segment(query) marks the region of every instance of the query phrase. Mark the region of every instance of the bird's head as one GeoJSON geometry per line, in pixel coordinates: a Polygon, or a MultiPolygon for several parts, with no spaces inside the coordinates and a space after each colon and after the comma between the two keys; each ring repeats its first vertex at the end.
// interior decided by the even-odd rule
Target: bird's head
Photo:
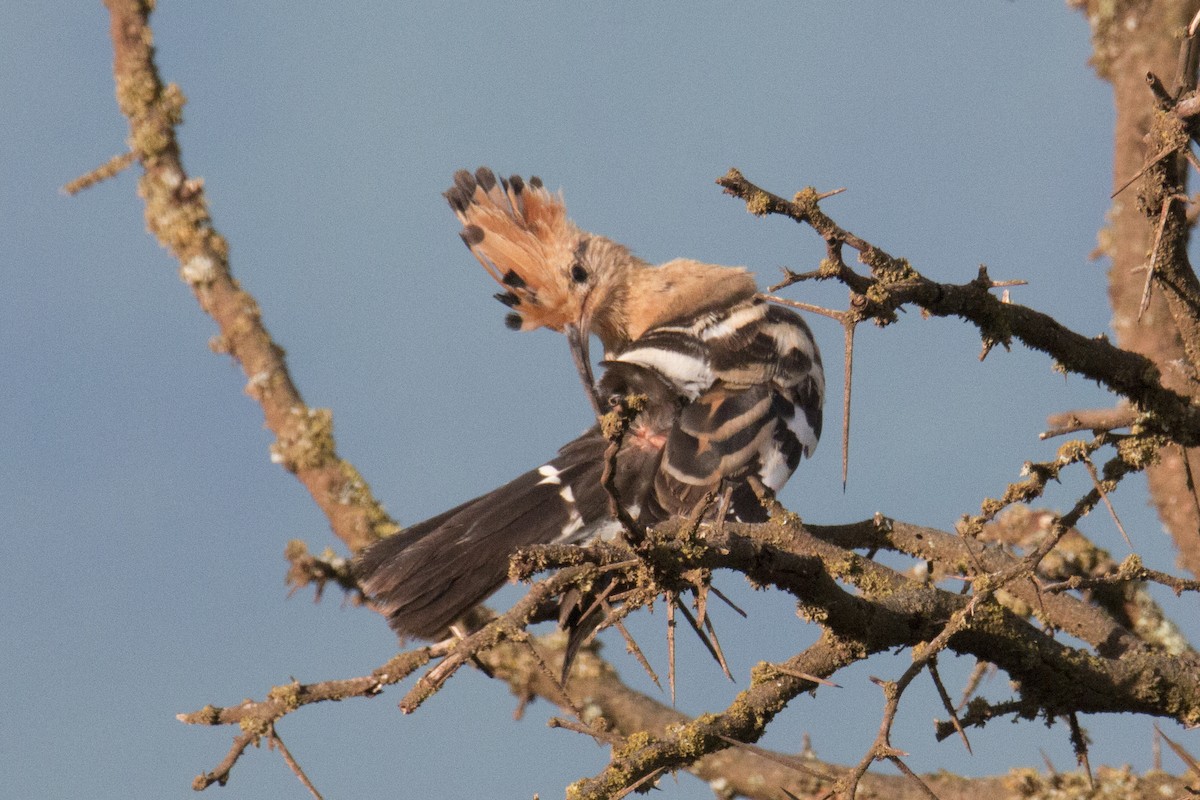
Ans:
{"type": "Polygon", "coordinates": [[[536,176],[526,182],[519,176],[499,180],[489,168],[482,167],[473,174],[460,169],[445,196],[464,228],[460,235],[472,253],[504,290],[495,297],[511,309],[505,320],[511,329],[528,331],[543,327],[562,332],[574,328],[584,338],[595,331],[606,342],[621,335],[620,302],[631,272],[644,265],[619,244],[579,229],[567,216],[561,193],[550,193],[536,176]]]}
{"type": "Polygon", "coordinates": [[[498,179],[490,169],[482,166],[473,174],[463,169],[454,174],[454,184],[444,195],[463,226],[461,238],[484,268],[504,289],[494,297],[511,309],[505,320],[509,328],[528,331],[543,327],[567,334],[576,363],[590,388],[591,372],[588,345],[590,334],[597,333],[608,348],[626,337],[625,299],[631,275],[647,265],[631,255],[627,248],[608,239],[581,230],[567,216],[561,193],[550,193],[536,176],[526,182],[519,176],[498,179]]]}

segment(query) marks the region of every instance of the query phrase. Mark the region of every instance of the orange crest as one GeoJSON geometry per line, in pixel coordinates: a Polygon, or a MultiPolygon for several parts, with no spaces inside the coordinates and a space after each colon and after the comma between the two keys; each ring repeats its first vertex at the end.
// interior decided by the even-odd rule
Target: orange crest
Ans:
{"type": "Polygon", "coordinates": [[[474,175],[463,169],[454,174],[455,185],[444,194],[463,226],[461,237],[476,258],[505,291],[495,297],[514,310],[505,321],[512,329],[531,330],[544,326],[556,330],[579,319],[581,301],[572,286],[569,270],[583,233],[567,218],[563,198],[546,190],[539,178],[531,177],[527,185],[519,176],[498,180],[490,169],[481,166],[474,175]]]}

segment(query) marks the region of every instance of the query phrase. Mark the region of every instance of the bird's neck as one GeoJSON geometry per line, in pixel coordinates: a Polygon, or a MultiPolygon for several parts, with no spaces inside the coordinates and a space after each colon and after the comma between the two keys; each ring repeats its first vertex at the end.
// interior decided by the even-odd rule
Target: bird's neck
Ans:
{"type": "Polygon", "coordinates": [[[753,275],[741,268],[719,266],[679,258],[654,268],[647,266],[630,274],[624,299],[625,340],[635,341],[649,331],[658,327],[684,324],[704,314],[726,308],[753,297],[757,290],[753,275]]]}

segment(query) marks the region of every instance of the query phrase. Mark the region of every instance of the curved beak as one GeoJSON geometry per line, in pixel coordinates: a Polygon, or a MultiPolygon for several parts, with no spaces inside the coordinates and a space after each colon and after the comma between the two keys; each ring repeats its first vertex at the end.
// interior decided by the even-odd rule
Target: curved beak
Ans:
{"type": "Polygon", "coordinates": [[[564,332],[567,337],[576,368],[597,418],[603,415],[598,396],[596,392],[589,351],[590,339],[590,314],[585,310],[581,315],[578,323],[571,323],[564,326],[564,332]]]}

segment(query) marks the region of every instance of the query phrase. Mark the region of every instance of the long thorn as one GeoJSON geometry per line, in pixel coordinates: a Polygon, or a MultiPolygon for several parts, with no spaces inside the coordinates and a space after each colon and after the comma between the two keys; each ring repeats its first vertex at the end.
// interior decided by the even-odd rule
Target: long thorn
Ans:
{"type": "Polygon", "coordinates": [[[1089,761],[1086,735],[1079,723],[1075,712],[1071,712],[1068,716],[1071,742],[1079,765],[1085,769],[1091,790],[1095,792],[1095,783],[1089,761]]]}
{"type": "Polygon", "coordinates": [[[843,320],[845,340],[845,358],[843,404],[842,453],[842,469],[843,491],[845,493],[848,481],[848,467],[850,432],[850,418],[853,362],[854,336],[857,323],[848,316],[843,320]]]}
{"type": "Polygon", "coordinates": [[[739,615],[744,618],[748,618],[748,614],[738,606],[714,585],[710,583],[708,589],[739,615]]]}
{"type": "Polygon", "coordinates": [[[1147,268],[1147,275],[1137,317],[1139,322],[1149,305],[1160,243],[1164,232],[1170,208],[1175,201],[1181,199],[1186,201],[1186,197],[1174,194],[1166,197],[1163,201],[1160,213],[1160,218],[1151,252],[1150,262],[1147,268]]]}
{"type": "Polygon", "coordinates": [[[1172,750],[1185,764],[1194,775],[1200,776],[1200,763],[1187,750],[1164,734],[1156,723],[1154,727],[1159,737],[1168,744],[1172,750]]]}
{"type": "Polygon", "coordinates": [[[620,619],[616,619],[612,624],[621,634],[625,641],[627,651],[634,655],[636,659],[651,679],[657,688],[661,691],[662,687],[659,678],[641,649],[623,624],[620,619]]]}
{"type": "Polygon", "coordinates": [[[765,759],[801,773],[827,782],[835,780],[832,776],[814,770],[804,764],[800,758],[790,757],[767,750],[748,743],[743,742],[721,734],[717,734],[718,738],[735,747],[757,755],[765,759]]]}
{"type": "Polygon", "coordinates": [[[709,652],[718,663],[729,680],[733,681],[734,679],[728,667],[714,629],[710,620],[705,619],[705,626],[711,636],[705,634],[697,620],[681,602],[678,607],[709,652]]]}
{"type": "Polygon", "coordinates": [[[668,656],[668,677],[672,706],[675,704],[676,690],[675,679],[676,675],[675,664],[675,617],[676,597],[674,593],[667,592],[667,634],[668,656]]]}
{"type": "Polygon", "coordinates": [[[1157,154],[1132,176],[1110,195],[1111,200],[1130,186],[1150,168],[1165,158],[1178,150],[1178,147],[1173,146],[1165,149],[1157,154]]]}
{"type": "Polygon", "coordinates": [[[968,738],[955,711],[951,700],[937,670],[936,659],[931,658],[927,664],[927,668],[945,708],[951,719],[952,724],[960,736],[968,753],[974,755],[968,738]]]}
{"type": "Polygon", "coordinates": [[[1200,493],[1197,492],[1197,488],[1190,462],[1189,450],[1185,447],[1179,444],[1185,472],[1186,484],[1190,492],[1198,517],[1200,517],[1200,493]]]}
{"type": "Polygon", "coordinates": [[[613,800],[620,800],[625,797],[634,792],[645,783],[657,779],[667,768],[660,766],[625,788],[613,796],[613,800]]]}
{"type": "Polygon", "coordinates": [[[777,671],[797,678],[833,688],[843,688],[839,684],[826,680],[814,675],[777,664],[773,664],[771,668],[777,671]]]}
{"type": "Polygon", "coordinates": [[[1090,459],[1084,459],[1084,463],[1093,481],[1094,486],[1107,508],[1123,538],[1132,551],[1134,549],[1131,541],[1104,488],[1102,487],[1097,470],[1090,459]]]}

